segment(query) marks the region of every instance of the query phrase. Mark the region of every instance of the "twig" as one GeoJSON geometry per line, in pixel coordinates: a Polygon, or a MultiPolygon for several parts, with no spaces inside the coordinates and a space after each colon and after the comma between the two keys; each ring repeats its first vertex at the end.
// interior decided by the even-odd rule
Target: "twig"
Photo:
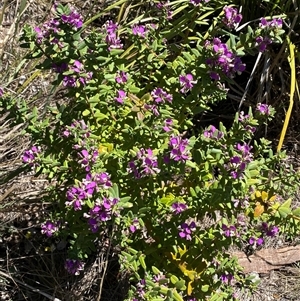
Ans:
{"type": "Polygon", "coordinates": [[[0,275],[5,277],[13,281],[14,282],[18,283],[28,288],[34,292],[39,293],[41,295],[42,295],[52,301],[61,301],[61,300],[46,293],[27,284],[19,280],[13,278],[9,275],[1,271],[0,270],[0,275]]]}
{"type": "MultiPolygon", "coordinates": [[[[97,297],[97,301],[100,301],[101,299],[102,292],[104,280],[106,273],[108,265],[108,257],[110,253],[111,245],[111,239],[109,239],[109,244],[106,255],[104,266],[104,268],[102,272],[102,275],[99,286],[99,293],[97,297]]],[[[112,231],[113,233],[113,230],[112,231]]]]}
{"type": "Polygon", "coordinates": [[[249,89],[250,83],[252,82],[254,75],[255,72],[262,55],[262,52],[259,52],[258,56],[255,63],[254,68],[253,68],[249,79],[246,86],[245,91],[243,95],[238,108],[238,112],[240,112],[242,106],[246,96],[249,89]]]}

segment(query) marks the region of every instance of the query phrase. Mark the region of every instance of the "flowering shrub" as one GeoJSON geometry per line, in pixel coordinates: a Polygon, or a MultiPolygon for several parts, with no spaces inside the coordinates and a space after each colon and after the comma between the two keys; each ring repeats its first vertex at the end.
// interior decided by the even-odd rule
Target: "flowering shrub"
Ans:
{"type": "MultiPolygon", "coordinates": [[[[119,25],[112,20],[107,21],[99,31],[87,31],[82,17],[71,8],[59,4],[55,6],[56,16],[38,28],[24,27],[22,46],[31,50],[28,59],[40,59],[40,69],[51,71],[55,76],[53,85],[66,87],[68,100],[47,109],[47,119],[41,120],[37,107],[31,115],[26,104],[17,100],[12,104],[2,95],[2,105],[16,114],[16,120],[28,122],[27,132],[32,138],[33,147],[24,153],[23,162],[32,170],[47,177],[50,184],[48,200],[56,204],[52,218],[41,225],[41,230],[47,237],[62,236],[70,242],[69,257],[65,264],[66,271],[76,275],[84,270],[84,260],[95,250],[94,241],[109,237],[113,246],[120,246],[120,267],[129,271],[134,284],[128,294],[128,300],[234,300],[234,284],[246,285],[247,281],[240,276],[240,268],[235,260],[226,252],[231,244],[255,246],[262,245],[264,236],[274,237],[282,230],[293,232],[298,223],[299,211],[291,209],[291,201],[283,202],[285,186],[281,180],[296,174],[285,172],[276,180],[270,180],[270,173],[280,166],[284,154],[274,155],[268,141],[264,139],[256,141],[254,135],[257,126],[272,117],[274,110],[265,104],[258,104],[256,112],[238,113],[230,128],[215,124],[203,129],[196,135],[187,134],[193,123],[193,116],[208,111],[210,106],[226,98],[227,91],[223,83],[242,73],[246,67],[240,55],[252,45],[252,51],[256,51],[255,33],[245,39],[242,32],[236,44],[227,42],[221,27],[225,26],[234,31],[243,18],[234,7],[221,8],[224,14],[219,16],[219,27],[214,28],[207,40],[193,31],[197,23],[214,11],[214,1],[191,1],[176,1],[168,5],[160,3],[150,9],[147,14],[160,17],[151,19],[154,23],[131,22],[119,25]],[[190,43],[188,37],[181,38],[180,49],[173,46],[176,31],[182,24],[178,16],[183,10],[191,25],[190,30],[196,43],[190,43]]],[[[262,22],[258,33],[276,37],[276,31],[280,26],[277,20],[270,23],[262,22]]]]}

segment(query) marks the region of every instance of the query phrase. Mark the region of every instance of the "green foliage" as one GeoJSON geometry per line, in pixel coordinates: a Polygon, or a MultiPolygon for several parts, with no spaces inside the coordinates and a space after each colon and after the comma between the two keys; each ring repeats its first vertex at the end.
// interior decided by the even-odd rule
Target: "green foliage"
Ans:
{"type": "MultiPolygon", "coordinates": [[[[225,83],[244,70],[239,55],[257,53],[256,38],[265,33],[264,29],[249,27],[237,37],[223,22],[223,2],[197,5],[181,0],[159,8],[152,6],[142,17],[138,34],[132,29],[137,20],[128,20],[118,28],[115,23],[108,23],[100,30],[89,30],[89,20],[84,25],[67,6],[58,5],[56,18],[46,26],[34,29],[25,26],[20,45],[31,50],[27,60],[40,60],[39,68],[44,71],[51,70],[55,76],[52,85],[67,87],[67,100],[46,108],[44,113],[37,108],[29,110],[26,101],[11,98],[6,94],[1,97],[1,107],[12,115],[17,123],[27,122],[26,133],[32,136],[33,148],[24,153],[23,162],[38,175],[43,174],[49,181],[50,188],[46,200],[54,204],[52,218],[41,229],[49,236],[61,236],[70,242],[69,254],[71,259],[85,260],[95,250],[94,241],[108,237],[110,244],[121,247],[120,258],[121,268],[129,272],[134,282],[128,296],[128,300],[214,300],[233,300],[234,283],[251,286],[248,279],[242,279],[237,261],[226,252],[231,245],[249,244],[249,239],[276,235],[277,226],[292,234],[298,229],[299,209],[291,209],[291,201],[273,201],[285,192],[290,178],[299,179],[292,169],[284,173],[282,167],[284,154],[273,154],[269,140],[254,140],[254,131],[257,126],[268,121],[274,112],[269,108],[259,107],[254,111],[237,113],[232,126],[228,128],[221,124],[199,129],[196,134],[191,133],[195,115],[209,111],[212,105],[227,97],[225,83]],[[218,63],[225,47],[229,53],[226,67],[218,63]]],[[[271,30],[272,42],[281,42],[282,30],[271,30]]]]}

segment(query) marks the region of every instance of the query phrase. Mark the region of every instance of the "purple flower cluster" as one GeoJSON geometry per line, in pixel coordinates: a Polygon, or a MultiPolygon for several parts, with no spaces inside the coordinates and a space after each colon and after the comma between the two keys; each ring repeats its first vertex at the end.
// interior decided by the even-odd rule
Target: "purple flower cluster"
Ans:
{"type": "Polygon", "coordinates": [[[276,35],[276,34],[280,28],[281,30],[283,24],[282,19],[274,19],[269,22],[264,18],[262,18],[259,25],[262,30],[261,35],[256,38],[256,44],[260,52],[264,52],[267,48],[268,45],[272,43],[272,36],[276,35]]]}
{"type": "MultiPolygon", "coordinates": [[[[71,136],[79,138],[88,139],[86,138],[90,137],[90,132],[84,120],[78,120],[80,121],[75,120],[71,125],[66,127],[62,134],[63,138],[67,138],[71,136]],[[79,136],[78,134],[79,131],[79,136]]],[[[75,148],[77,148],[76,149],[80,147],[78,144],[75,148]]],[[[84,143],[82,143],[82,146],[84,146],[84,143]]]]}
{"type": "Polygon", "coordinates": [[[222,231],[224,235],[224,236],[228,237],[232,237],[237,236],[237,231],[236,227],[232,225],[228,226],[229,225],[222,224],[222,231]]]}
{"type": "Polygon", "coordinates": [[[194,221],[193,221],[189,223],[189,224],[185,222],[179,228],[179,236],[187,240],[192,240],[191,234],[196,230],[196,225],[194,221]]]}
{"type": "Polygon", "coordinates": [[[246,114],[242,111],[241,111],[238,119],[241,124],[243,124],[245,130],[251,133],[254,133],[256,131],[256,127],[253,126],[249,124],[251,120],[251,119],[250,115],[244,115],[246,114]]]}
{"type": "Polygon", "coordinates": [[[133,24],[132,31],[133,35],[138,36],[144,38],[145,38],[148,31],[149,30],[147,30],[145,25],[141,25],[135,24],[134,26],[133,24]]]}
{"type": "Polygon", "coordinates": [[[140,225],[139,221],[136,217],[135,219],[133,219],[132,223],[129,227],[129,231],[132,233],[134,233],[139,229],[140,225]]]}
{"type": "Polygon", "coordinates": [[[51,38],[50,43],[54,44],[54,43],[59,45],[61,46],[58,39],[56,35],[61,29],[60,28],[62,24],[66,25],[70,27],[74,30],[77,30],[81,28],[83,24],[83,18],[80,14],[73,10],[74,11],[71,10],[68,16],[64,14],[59,17],[53,18],[42,25],[42,27],[35,27],[34,29],[36,33],[38,43],[42,43],[43,39],[51,38]]]}
{"type": "Polygon", "coordinates": [[[252,161],[252,156],[251,151],[250,153],[251,147],[247,144],[242,144],[238,143],[235,147],[235,149],[240,153],[230,158],[230,160],[229,165],[228,163],[226,167],[230,172],[230,174],[233,179],[238,179],[242,177],[243,177],[243,172],[244,172],[246,168],[248,163],[252,161]]]}
{"type": "Polygon", "coordinates": [[[58,231],[58,227],[59,223],[56,222],[56,223],[49,221],[47,221],[41,225],[41,233],[47,235],[45,236],[49,237],[53,236],[54,233],[58,231]]]}
{"type": "Polygon", "coordinates": [[[137,290],[137,297],[140,299],[134,298],[133,301],[135,301],[144,300],[145,298],[144,297],[145,293],[146,283],[145,279],[141,279],[137,284],[136,286],[137,290]]]}
{"type": "Polygon", "coordinates": [[[260,246],[264,243],[264,239],[262,238],[258,238],[250,237],[249,242],[249,244],[255,247],[256,246],[260,246]]]}
{"type": "Polygon", "coordinates": [[[222,274],[220,278],[222,282],[223,283],[228,285],[232,285],[233,279],[234,281],[234,276],[231,274],[222,274]]]}
{"type": "MultiPolygon", "coordinates": [[[[195,6],[199,6],[203,1],[203,0],[190,0],[190,3],[194,5],[195,6]]],[[[211,0],[204,0],[205,4],[206,3],[210,1],[211,0]]]]}
{"type": "Polygon", "coordinates": [[[38,146],[32,146],[30,149],[25,151],[22,157],[22,161],[25,163],[29,164],[30,166],[34,166],[38,164],[38,155],[41,151],[41,148],[38,146]]]}
{"type": "Polygon", "coordinates": [[[172,204],[171,208],[172,212],[174,212],[175,215],[179,214],[186,210],[188,208],[186,204],[184,203],[176,202],[172,204]]]}
{"type": "Polygon", "coordinates": [[[272,111],[272,107],[270,105],[258,103],[257,106],[256,110],[262,115],[269,116],[270,116],[272,111]]]}
{"type": "Polygon", "coordinates": [[[84,149],[78,153],[80,160],[77,162],[81,164],[81,168],[82,166],[84,168],[86,172],[89,172],[91,170],[91,166],[95,163],[99,155],[98,150],[94,150],[89,153],[88,150],[84,149]]]}
{"type": "Polygon", "coordinates": [[[264,232],[267,236],[271,237],[275,237],[279,232],[279,228],[276,226],[270,226],[265,222],[263,222],[261,226],[262,230],[262,232],[264,232]]]}
{"type": "Polygon", "coordinates": [[[172,103],[173,99],[173,96],[162,89],[160,88],[155,88],[151,93],[151,95],[155,104],[145,104],[144,107],[145,109],[150,110],[152,111],[155,116],[156,116],[160,115],[157,104],[162,104],[166,102],[172,103]]]}
{"type": "Polygon", "coordinates": [[[119,24],[115,23],[111,20],[110,20],[105,24],[106,36],[105,41],[109,47],[108,48],[110,52],[113,49],[122,49],[123,47],[123,45],[117,35],[118,25],[119,24]]]}
{"type": "Polygon", "coordinates": [[[215,126],[211,125],[208,129],[205,130],[203,134],[205,138],[213,139],[218,140],[223,138],[224,137],[224,133],[218,130],[217,130],[215,126]]]}
{"type": "Polygon", "coordinates": [[[68,189],[66,195],[67,201],[65,202],[66,206],[73,206],[74,211],[81,210],[85,200],[93,196],[95,192],[99,191],[99,189],[107,189],[113,185],[110,180],[110,176],[105,172],[98,174],[90,175],[92,174],[87,174],[85,179],[77,186],[73,186],[68,189]]]}
{"type": "MultiPolygon", "coordinates": [[[[43,24],[42,27],[35,27],[34,30],[36,34],[37,40],[38,43],[41,44],[43,40],[48,38],[52,36],[52,39],[57,39],[55,36],[60,30],[59,25],[60,25],[59,20],[55,19],[51,19],[43,24]]],[[[50,42],[51,44],[51,39],[50,42]]]]}
{"type": "Polygon", "coordinates": [[[89,210],[88,214],[85,213],[83,217],[88,218],[88,224],[90,228],[90,230],[94,233],[98,232],[99,229],[101,225],[104,222],[111,220],[113,214],[118,216],[118,212],[114,211],[115,205],[119,202],[119,198],[111,198],[113,197],[105,198],[105,196],[102,200],[98,199],[95,202],[95,204],[93,208],[89,210]]]}
{"type": "Polygon", "coordinates": [[[136,179],[140,179],[141,178],[158,174],[161,171],[158,167],[158,161],[156,156],[154,156],[153,151],[150,149],[144,150],[143,148],[138,151],[137,156],[138,157],[134,160],[129,162],[127,170],[128,172],[133,174],[136,179]]]}
{"type": "Polygon", "coordinates": [[[78,260],[71,259],[67,259],[65,262],[65,268],[68,272],[69,273],[75,275],[79,275],[80,273],[84,268],[84,263],[81,261],[77,259],[78,260]]]}
{"type": "Polygon", "coordinates": [[[179,78],[179,82],[181,86],[180,92],[182,93],[186,93],[192,89],[194,85],[195,84],[198,82],[193,80],[193,75],[191,74],[187,74],[185,75],[180,75],[179,78]]]}
{"type": "Polygon", "coordinates": [[[242,15],[238,13],[238,11],[236,8],[225,6],[223,10],[225,15],[225,16],[223,19],[223,23],[229,28],[237,28],[242,19],[242,15]]]}
{"type": "Polygon", "coordinates": [[[246,66],[242,62],[240,58],[227,48],[229,47],[226,44],[221,42],[220,38],[214,38],[212,42],[206,41],[205,45],[206,49],[212,52],[213,56],[205,61],[211,69],[210,73],[210,77],[214,80],[220,80],[220,76],[219,71],[223,72],[227,76],[230,78],[234,77],[235,73],[241,74],[245,70],[246,66]]]}
{"type": "Polygon", "coordinates": [[[78,29],[82,27],[83,23],[83,18],[80,14],[75,11],[70,11],[72,12],[68,15],[62,15],[61,17],[61,21],[65,24],[66,24],[75,29],[78,29]]]}
{"type": "Polygon", "coordinates": [[[237,208],[239,206],[243,209],[248,208],[250,204],[249,203],[248,199],[250,198],[246,197],[245,198],[241,200],[239,199],[233,199],[232,201],[235,208],[237,208]]]}
{"type": "Polygon", "coordinates": [[[170,9],[168,3],[169,5],[169,0],[168,0],[164,2],[160,2],[157,4],[157,8],[161,10],[162,10],[165,15],[167,19],[167,20],[171,20],[172,19],[172,15],[173,13],[170,9]]]}
{"type": "Polygon", "coordinates": [[[151,93],[151,94],[153,98],[156,103],[165,103],[166,101],[170,103],[172,103],[173,99],[173,97],[172,95],[167,93],[167,92],[160,88],[155,88],[151,93]]]}
{"type": "Polygon", "coordinates": [[[124,84],[126,83],[128,79],[128,75],[127,73],[123,71],[119,71],[116,76],[115,79],[115,81],[119,84],[124,84]]]}
{"type": "Polygon", "coordinates": [[[171,128],[173,124],[173,120],[171,119],[166,119],[164,123],[163,130],[166,132],[168,132],[172,130],[172,128],[171,128]]]}
{"type": "Polygon", "coordinates": [[[180,136],[176,136],[172,135],[169,142],[169,148],[171,148],[169,158],[175,161],[180,162],[184,162],[190,159],[190,153],[188,149],[187,148],[189,144],[189,140],[188,139],[184,139],[180,136]]]}
{"type": "Polygon", "coordinates": [[[119,96],[115,97],[115,101],[121,104],[123,104],[125,99],[126,99],[126,92],[123,90],[118,90],[118,95],[119,96]]]}
{"type": "MultiPolygon", "coordinates": [[[[72,66],[69,67],[69,72],[73,70],[74,74],[66,75],[64,76],[63,81],[63,85],[67,87],[76,87],[81,85],[85,86],[87,83],[92,77],[92,72],[86,72],[83,65],[80,61],[76,60],[75,60],[72,66]]],[[[62,64],[61,66],[56,66],[53,68],[57,71],[62,71],[62,64]]],[[[66,66],[64,65],[63,65],[64,68],[66,66]]]]}

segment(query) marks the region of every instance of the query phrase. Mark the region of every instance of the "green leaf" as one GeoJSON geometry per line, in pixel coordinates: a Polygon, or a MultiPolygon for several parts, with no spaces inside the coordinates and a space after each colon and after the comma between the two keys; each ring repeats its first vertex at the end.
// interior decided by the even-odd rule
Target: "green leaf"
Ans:
{"type": "Polygon", "coordinates": [[[281,218],[285,218],[291,213],[291,209],[289,208],[284,207],[280,206],[278,209],[278,211],[280,215],[281,218]]]}
{"type": "Polygon", "coordinates": [[[109,118],[108,117],[108,116],[104,114],[97,110],[94,114],[94,116],[98,119],[96,120],[101,120],[109,118]]]}
{"type": "Polygon", "coordinates": [[[180,294],[176,291],[173,291],[174,300],[177,301],[183,301],[183,299],[180,294]]]}
{"type": "Polygon", "coordinates": [[[145,255],[143,254],[139,257],[139,261],[144,270],[146,270],[147,266],[146,268],[145,258],[145,255]]]}
{"type": "Polygon", "coordinates": [[[201,290],[201,291],[206,292],[208,291],[209,287],[209,285],[202,285],[201,290]]]}
{"type": "Polygon", "coordinates": [[[181,290],[186,290],[186,287],[185,282],[182,278],[182,280],[177,281],[175,284],[176,289],[181,290]]]}
{"type": "Polygon", "coordinates": [[[155,55],[156,54],[150,53],[147,58],[147,62],[150,62],[148,63],[152,62],[153,59],[155,55]]]}
{"type": "Polygon", "coordinates": [[[152,270],[155,275],[156,275],[160,274],[160,270],[154,266],[152,266],[152,270]]]}
{"type": "Polygon", "coordinates": [[[280,207],[284,207],[290,209],[291,204],[292,200],[290,199],[286,200],[280,207]]]}
{"type": "Polygon", "coordinates": [[[197,197],[197,193],[195,191],[193,187],[190,187],[190,192],[193,197],[197,197]]]}
{"type": "Polygon", "coordinates": [[[298,208],[296,208],[296,209],[292,211],[293,215],[300,217],[300,207],[298,208]]]}
{"type": "Polygon", "coordinates": [[[85,116],[83,117],[90,115],[90,111],[87,109],[82,112],[82,116],[85,116]]]}
{"type": "Polygon", "coordinates": [[[178,277],[177,277],[174,275],[173,274],[170,278],[171,281],[173,285],[174,284],[179,281],[178,277]]]}

